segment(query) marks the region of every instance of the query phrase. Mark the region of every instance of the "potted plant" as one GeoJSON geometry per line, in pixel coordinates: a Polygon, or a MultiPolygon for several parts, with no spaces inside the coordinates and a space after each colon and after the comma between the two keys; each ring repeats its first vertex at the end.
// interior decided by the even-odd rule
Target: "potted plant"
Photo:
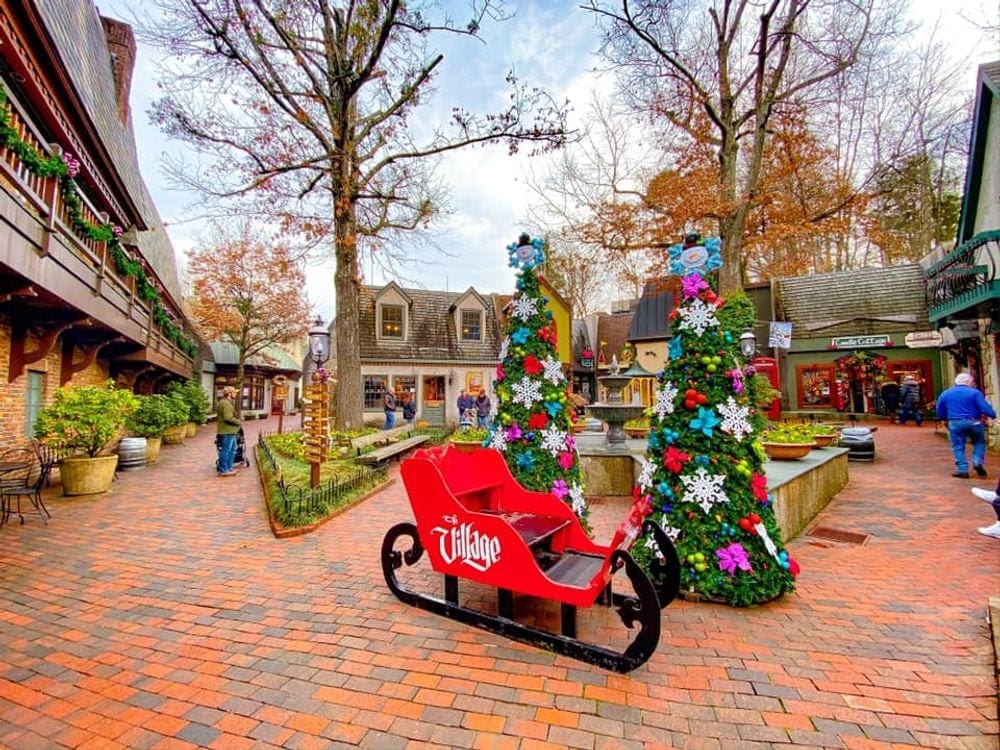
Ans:
{"type": "Polygon", "coordinates": [[[838,439],[838,434],[834,428],[828,425],[817,424],[812,426],[812,436],[818,447],[827,447],[834,444],[838,439]]]}
{"type": "Polygon", "coordinates": [[[36,435],[44,445],[63,451],[68,450],[78,454],[60,461],[60,472],[64,494],[69,495],[93,494],[106,491],[110,486],[118,460],[118,455],[112,452],[121,433],[127,417],[137,406],[136,396],[129,391],[115,388],[112,380],[101,386],[85,386],[62,388],[56,390],[53,402],[39,413],[35,428],[36,435]]]}
{"type": "Polygon", "coordinates": [[[187,407],[187,415],[185,437],[193,437],[196,433],[197,426],[205,423],[209,409],[208,397],[201,385],[193,379],[172,384],[167,390],[170,395],[177,394],[187,407]]]}
{"type": "Polygon", "coordinates": [[[773,460],[794,460],[804,457],[816,445],[810,425],[787,423],[779,425],[771,425],[762,435],[761,443],[768,456],[773,460]]]}
{"type": "Polygon", "coordinates": [[[487,428],[469,428],[463,431],[453,433],[450,441],[458,450],[466,452],[473,452],[477,447],[482,447],[484,442],[490,436],[490,430],[487,428]]]}
{"type": "Polygon", "coordinates": [[[629,437],[639,439],[648,437],[649,433],[649,421],[648,417],[642,417],[630,420],[623,424],[624,430],[629,437]]]}
{"type": "Polygon", "coordinates": [[[162,437],[162,443],[168,445],[175,445],[182,444],[187,432],[190,411],[186,399],[176,390],[171,390],[163,396],[169,403],[172,416],[171,423],[164,431],[162,437]]]}
{"type": "Polygon", "coordinates": [[[178,419],[183,415],[178,412],[175,402],[165,395],[160,394],[149,396],[139,396],[137,408],[126,418],[126,427],[132,435],[146,439],[146,463],[154,463],[158,460],[162,437],[165,431],[178,423],[178,419]]]}

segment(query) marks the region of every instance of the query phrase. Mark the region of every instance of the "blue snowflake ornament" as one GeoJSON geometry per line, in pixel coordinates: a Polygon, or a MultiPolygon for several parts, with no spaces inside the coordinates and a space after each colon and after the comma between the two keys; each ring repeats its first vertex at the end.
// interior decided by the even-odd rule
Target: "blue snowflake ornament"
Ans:
{"type": "Polygon", "coordinates": [[[720,254],[721,244],[719,238],[709,238],[699,243],[686,247],[682,244],[677,244],[669,248],[669,272],[674,275],[685,276],[692,274],[704,275],[721,267],[722,263],[720,254]]]}
{"type": "Polygon", "coordinates": [[[669,359],[680,359],[683,354],[683,346],[681,336],[675,333],[671,339],[669,345],[669,359]]]}
{"type": "Polygon", "coordinates": [[[509,258],[509,266],[529,270],[544,262],[543,241],[539,238],[532,239],[526,234],[522,234],[518,241],[507,246],[509,258]]]}
{"type": "Polygon", "coordinates": [[[531,330],[529,328],[522,326],[512,333],[510,337],[513,343],[520,345],[525,344],[531,334],[531,330]]]}
{"type": "Polygon", "coordinates": [[[533,454],[529,452],[525,452],[518,456],[516,460],[516,464],[519,470],[526,471],[533,471],[535,464],[535,458],[533,454]]]}
{"type": "MultiPolygon", "coordinates": [[[[699,407],[698,412],[698,416],[691,420],[689,424],[690,428],[695,431],[701,431],[706,437],[713,438],[713,430],[721,421],[716,415],[712,408],[699,407]]],[[[702,468],[698,471],[704,471],[702,468]]]]}

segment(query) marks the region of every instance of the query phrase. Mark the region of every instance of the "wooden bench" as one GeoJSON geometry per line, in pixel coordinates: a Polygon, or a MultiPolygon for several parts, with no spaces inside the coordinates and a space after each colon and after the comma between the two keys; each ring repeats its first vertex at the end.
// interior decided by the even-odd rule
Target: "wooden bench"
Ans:
{"type": "Polygon", "coordinates": [[[374,445],[376,446],[387,445],[403,437],[412,435],[413,427],[410,425],[403,425],[392,429],[364,435],[351,439],[350,444],[355,450],[357,456],[360,456],[362,449],[374,445]]]}
{"type": "Polygon", "coordinates": [[[362,455],[357,459],[364,463],[381,463],[395,456],[397,458],[406,452],[422,444],[430,439],[430,435],[415,435],[384,446],[362,455]]]}

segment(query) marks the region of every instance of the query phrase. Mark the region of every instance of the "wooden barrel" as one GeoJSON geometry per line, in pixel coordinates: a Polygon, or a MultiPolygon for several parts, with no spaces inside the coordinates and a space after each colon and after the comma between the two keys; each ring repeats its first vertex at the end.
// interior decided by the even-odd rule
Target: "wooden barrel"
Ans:
{"type": "Polygon", "coordinates": [[[122,470],[142,469],[146,465],[147,442],[146,438],[142,437],[126,437],[121,439],[118,451],[119,457],[118,468],[122,470]]]}

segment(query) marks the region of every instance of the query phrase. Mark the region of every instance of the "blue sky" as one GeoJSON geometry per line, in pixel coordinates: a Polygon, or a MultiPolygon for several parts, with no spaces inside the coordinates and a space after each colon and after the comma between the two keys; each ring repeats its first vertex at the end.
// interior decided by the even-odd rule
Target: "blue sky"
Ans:
{"type": "MultiPolygon", "coordinates": [[[[570,97],[577,125],[593,89],[609,90],[610,82],[594,70],[601,64],[594,54],[598,41],[593,15],[579,9],[579,2],[563,0],[508,0],[507,8],[517,13],[511,21],[484,27],[485,44],[467,40],[446,51],[433,106],[445,112],[455,103],[477,111],[500,108],[508,92],[502,79],[512,65],[527,83],[544,87],[558,99],[570,97]]],[[[426,288],[460,290],[473,286],[481,292],[511,292],[515,276],[507,266],[506,246],[524,229],[533,230],[525,222],[531,194],[525,183],[528,168],[537,174],[545,170],[545,157],[508,156],[503,145],[499,147],[468,149],[446,156],[439,169],[450,187],[452,213],[435,225],[434,240],[450,257],[422,249],[422,262],[414,278],[403,280],[426,288]]],[[[161,166],[164,153],[182,153],[182,145],[171,141],[149,123],[148,107],[156,96],[157,52],[140,43],[132,91],[133,119],[142,170],[182,264],[185,251],[198,245],[203,229],[190,206],[197,198],[171,189],[161,166]]],[[[967,51],[978,34],[960,15],[978,19],[997,12],[995,0],[950,0],[944,13],[938,0],[910,0],[914,17],[928,24],[939,21],[945,38],[954,39],[957,53],[967,51]]],[[[332,264],[310,266],[308,292],[317,311],[329,320],[333,312],[332,264]]],[[[100,12],[129,21],[134,0],[101,0],[100,12]]],[[[968,69],[969,92],[974,88],[976,64],[999,55],[981,45],[968,69]]],[[[377,269],[363,268],[366,282],[379,284],[388,281],[377,269]]],[[[455,1],[448,6],[463,9],[467,3],[455,1]]]]}

